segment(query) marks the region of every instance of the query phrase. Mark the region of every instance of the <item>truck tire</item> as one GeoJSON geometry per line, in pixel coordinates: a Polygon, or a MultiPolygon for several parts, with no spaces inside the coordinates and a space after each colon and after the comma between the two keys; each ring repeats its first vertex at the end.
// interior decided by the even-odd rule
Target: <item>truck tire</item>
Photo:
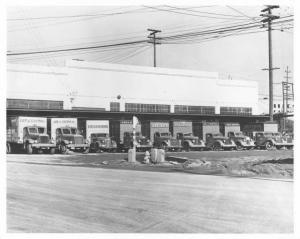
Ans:
{"type": "Polygon", "coordinates": [[[43,154],[44,153],[42,149],[39,149],[37,150],[38,154],[43,154]]]}
{"type": "Polygon", "coordinates": [[[67,148],[65,144],[60,144],[59,149],[60,149],[60,153],[65,154],[67,152],[67,148]]]}
{"type": "Polygon", "coordinates": [[[183,146],[184,150],[188,152],[189,150],[190,152],[190,147],[188,142],[184,142],[183,146]]]}
{"type": "Polygon", "coordinates": [[[54,148],[50,148],[50,154],[55,154],[56,149],[54,148]]]}
{"type": "Polygon", "coordinates": [[[167,145],[164,143],[162,143],[160,147],[162,149],[166,152],[168,151],[167,145]]]}
{"type": "Polygon", "coordinates": [[[7,154],[11,154],[11,147],[10,143],[7,143],[6,146],[6,152],[7,154]]]}
{"type": "Polygon", "coordinates": [[[29,142],[27,145],[26,143],[26,150],[27,154],[32,154],[33,152],[32,146],[29,142]]]}
{"type": "Polygon", "coordinates": [[[271,150],[273,148],[273,144],[271,142],[267,141],[265,144],[265,149],[267,150],[271,150]]]}
{"type": "Polygon", "coordinates": [[[236,149],[239,150],[243,150],[243,148],[240,142],[236,142],[236,149]]]}
{"type": "Polygon", "coordinates": [[[216,151],[220,151],[222,148],[220,144],[221,143],[215,143],[213,146],[213,150],[216,151]]]}
{"type": "Polygon", "coordinates": [[[100,144],[96,143],[94,148],[94,152],[97,153],[100,151],[99,145],[100,144]]]}

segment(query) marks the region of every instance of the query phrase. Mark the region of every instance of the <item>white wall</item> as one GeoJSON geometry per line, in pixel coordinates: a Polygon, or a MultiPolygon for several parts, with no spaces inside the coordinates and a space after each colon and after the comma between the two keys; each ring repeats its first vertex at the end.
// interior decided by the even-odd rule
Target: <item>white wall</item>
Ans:
{"type": "Polygon", "coordinates": [[[102,97],[90,99],[89,103],[84,99],[77,98],[76,104],[93,104],[97,107],[104,107],[109,109],[109,101],[117,101],[117,94],[122,96],[121,104],[125,102],[130,103],[141,103],[190,105],[213,106],[217,106],[216,113],[219,113],[219,106],[253,107],[253,114],[257,114],[258,100],[258,87],[256,82],[231,80],[218,80],[218,73],[212,72],[191,71],[183,70],[121,65],[117,65],[102,63],[93,63],[87,62],[69,61],[67,64],[69,77],[77,82],[78,90],[84,95],[101,95],[102,97]]]}
{"type": "Polygon", "coordinates": [[[72,105],[78,107],[97,107],[109,109],[111,100],[112,101],[121,103],[121,110],[124,110],[124,103],[143,103],[152,104],[216,106],[216,113],[219,113],[219,106],[252,107],[253,114],[257,114],[258,102],[258,87],[256,82],[249,81],[227,80],[219,80],[218,73],[214,72],[192,71],[172,69],[147,67],[111,64],[75,61],[68,61],[65,67],[60,68],[54,67],[8,64],[7,98],[13,98],[59,100],[63,100],[66,109],[71,107],[68,95],[71,92],[78,92],[72,105]],[[121,95],[121,99],[117,101],[117,95],[121,95]]]}

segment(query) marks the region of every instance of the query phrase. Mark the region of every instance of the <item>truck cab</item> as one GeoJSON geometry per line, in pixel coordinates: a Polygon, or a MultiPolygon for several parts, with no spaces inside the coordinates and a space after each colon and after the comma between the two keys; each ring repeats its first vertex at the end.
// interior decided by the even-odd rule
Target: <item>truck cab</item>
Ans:
{"type": "Polygon", "coordinates": [[[76,150],[81,151],[83,152],[88,150],[89,148],[88,142],[85,140],[83,136],[79,134],[77,128],[73,127],[62,127],[56,129],[56,143],[60,152],[65,154],[68,149],[76,151],[76,150]]]}
{"type": "Polygon", "coordinates": [[[233,140],[234,141],[236,145],[238,150],[249,149],[253,149],[255,146],[254,141],[248,136],[247,136],[242,132],[237,132],[229,131],[228,134],[229,139],[233,140]]]}
{"type": "Polygon", "coordinates": [[[207,148],[217,151],[222,150],[231,150],[236,149],[236,145],[234,142],[234,141],[227,137],[223,136],[223,134],[219,133],[208,133],[205,135],[206,140],[206,144],[207,148]]]}
{"type": "Polygon", "coordinates": [[[292,149],[293,147],[293,140],[291,139],[285,138],[287,137],[282,136],[282,134],[278,132],[266,132],[260,131],[262,132],[251,132],[247,134],[251,136],[255,142],[256,147],[265,149],[270,150],[274,148],[281,149],[279,148],[285,147],[289,149],[292,149]]]}
{"type": "Polygon", "coordinates": [[[182,149],[181,140],[174,137],[173,138],[170,132],[165,132],[163,133],[159,132],[155,132],[154,135],[154,146],[165,150],[167,151],[170,150],[174,150],[181,151],[182,149]]]}
{"type": "Polygon", "coordinates": [[[109,134],[105,133],[92,133],[90,137],[91,142],[90,143],[90,150],[96,152],[102,151],[115,152],[117,149],[117,145],[116,141],[112,140],[110,136],[109,138],[109,134]]]}
{"type": "Polygon", "coordinates": [[[199,137],[195,136],[191,133],[177,133],[177,139],[181,141],[183,148],[185,151],[196,150],[202,150],[206,148],[206,146],[203,140],[199,139],[199,137]]]}
{"type": "Polygon", "coordinates": [[[56,145],[55,145],[53,140],[51,140],[46,132],[46,128],[38,126],[27,126],[23,128],[23,142],[24,148],[28,154],[32,153],[34,149],[41,153],[44,151],[48,151],[52,154],[56,152],[55,151],[56,145]]]}
{"type": "MultiPolygon", "coordinates": [[[[135,133],[136,139],[136,150],[139,151],[146,151],[151,149],[153,145],[151,141],[146,137],[141,134],[141,132],[137,132],[135,133]]],[[[133,133],[131,132],[124,132],[123,143],[123,148],[128,149],[133,147],[133,133]]]]}

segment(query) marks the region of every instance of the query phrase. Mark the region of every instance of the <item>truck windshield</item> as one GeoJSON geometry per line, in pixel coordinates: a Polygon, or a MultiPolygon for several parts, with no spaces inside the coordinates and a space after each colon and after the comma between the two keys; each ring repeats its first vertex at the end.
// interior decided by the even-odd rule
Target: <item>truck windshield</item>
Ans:
{"type": "Polygon", "coordinates": [[[269,132],[271,133],[267,132],[269,133],[264,133],[264,136],[267,137],[272,137],[273,135],[273,133],[269,132]]]}
{"type": "Polygon", "coordinates": [[[217,133],[212,135],[215,137],[223,137],[223,135],[219,133],[217,133]]]}
{"type": "Polygon", "coordinates": [[[186,133],[182,135],[189,137],[187,136],[193,136],[193,134],[191,133],[186,133]]]}
{"type": "Polygon", "coordinates": [[[63,128],[62,130],[63,134],[71,134],[71,132],[69,128],[63,128]]]}
{"type": "Polygon", "coordinates": [[[170,136],[170,133],[161,133],[162,138],[163,137],[170,136]]]}
{"type": "Polygon", "coordinates": [[[241,132],[236,132],[235,135],[237,137],[243,137],[245,135],[241,132]]]}
{"type": "Polygon", "coordinates": [[[77,129],[75,128],[71,128],[71,134],[73,134],[73,135],[77,134],[77,129]]]}
{"type": "Polygon", "coordinates": [[[37,128],[33,127],[35,128],[28,128],[29,133],[32,134],[37,134],[38,132],[37,128]]]}
{"type": "Polygon", "coordinates": [[[40,134],[44,134],[45,132],[45,128],[39,127],[38,128],[38,133],[40,134]]]}

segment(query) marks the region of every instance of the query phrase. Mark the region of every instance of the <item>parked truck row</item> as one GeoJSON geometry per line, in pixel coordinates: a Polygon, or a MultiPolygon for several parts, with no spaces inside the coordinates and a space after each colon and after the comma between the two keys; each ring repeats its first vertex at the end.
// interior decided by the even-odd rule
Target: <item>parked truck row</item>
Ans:
{"type": "Polygon", "coordinates": [[[85,120],[79,124],[78,119],[74,118],[54,118],[32,117],[7,117],[7,138],[6,149],[7,153],[22,151],[29,154],[36,153],[65,153],[69,150],[81,152],[115,152],[119,151],[124,152],[135,146],[137,151],[144,151],[149,150],[153,147],[171,151],[210,150],[240,150],[257,148],[270,150],[274,148],[279,149],[285,147],[289,149],[293,148],[293,137],[279,133],[277,124],[271,123],[253,123],[240,125],[239,123],[198,122],[174,120],[170,121],[151,121],[139,122],[135,128],[135,141],[133,133],[133,125],[131,120],[85,120]]]}

